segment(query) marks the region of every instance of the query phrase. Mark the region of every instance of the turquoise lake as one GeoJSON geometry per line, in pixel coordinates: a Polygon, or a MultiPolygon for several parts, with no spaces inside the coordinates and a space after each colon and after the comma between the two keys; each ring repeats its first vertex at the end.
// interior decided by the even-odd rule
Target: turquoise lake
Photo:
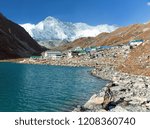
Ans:
{"type": "Polygon", "coordinates": [[[78,105],[84,104],[93,94],[98,92],[107,82],[107,81],[99,79],[95,77],[90,75],[91,68],[83,67],[65,67],[59,66],[37,65],[18,64],[12,63],[0,63],[0,111],[3,112],[62,112],[66,112],[71,111],[78,105]]]}

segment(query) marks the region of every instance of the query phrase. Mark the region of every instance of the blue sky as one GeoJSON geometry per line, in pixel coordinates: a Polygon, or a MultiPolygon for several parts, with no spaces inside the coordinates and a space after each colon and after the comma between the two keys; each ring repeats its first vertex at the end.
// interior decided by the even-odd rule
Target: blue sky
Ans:
{"type": "Polygon", "coordinates": [[[84,22],[91,25],[106,24],[115,24],[121,26],[123,26],[136,23],[143,23],[149,21],[150,21],[150,0],[0,0],[0,12],[2,12],[5,16],[14,21],[20,24],[25,23],[36,23],[44,19],[48,16],[52,16],[57,18],[63,21],[73,22],[84,22]]]}

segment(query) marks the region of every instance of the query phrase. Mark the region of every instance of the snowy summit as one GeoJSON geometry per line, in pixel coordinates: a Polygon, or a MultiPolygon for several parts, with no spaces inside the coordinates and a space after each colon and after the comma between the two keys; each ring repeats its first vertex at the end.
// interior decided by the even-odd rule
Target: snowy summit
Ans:
{"type": "Polygon", "coordinates": [[[104,25],[91,26],[84,23],[77,23],[63,22],[58,19],[57,19],[53,17],[49,16],[44,20],[35,25],[36,24],[25,23],[27,24],[21,24],[21,25],[35,40],[40,41],[46,41],[61,40],[65,40],[72,41],[79,38],[84,37],[92,37],[96,36],[101,33],[104,32],[111,32],[118,28],[116,26],[104,24],[104,25]]]}

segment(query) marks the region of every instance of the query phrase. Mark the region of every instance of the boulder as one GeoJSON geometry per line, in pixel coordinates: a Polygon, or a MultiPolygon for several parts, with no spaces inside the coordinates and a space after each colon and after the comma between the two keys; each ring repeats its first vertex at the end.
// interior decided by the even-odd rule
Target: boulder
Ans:
{"type": "Polygon", "coordinates": [[[111,106],[110,103],[114,101],[114,98],[113,93],[109,87],[108,86],[105,92],[104,98],[104,102],[102,104],[103,109],[108,110],[109,110],[109,106],[111,106]]]}
{"type": "Polygon", "coordinates": [[[97,105],[101,105],[104,101],[104,98],[96,95],[95,93],[90,99],[87,103],[86,101],[86,105],[85,103],[84,108],[91,109],[95,109],[93,108],[97,105]]]}
{"type": "Polygon", "coordinates": [[[145,105],[149,110],[150,108],[150,103],[146,103],[145,105]]]}

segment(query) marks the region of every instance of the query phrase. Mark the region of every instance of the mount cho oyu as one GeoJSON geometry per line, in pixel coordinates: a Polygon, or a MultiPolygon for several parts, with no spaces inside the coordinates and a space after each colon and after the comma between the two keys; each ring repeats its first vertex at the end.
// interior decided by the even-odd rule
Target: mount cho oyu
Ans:
{"type": "Polygon", "coordinates": [[[31,36],[33,38],[41,45],[48,47],[57,46],[59,46],[75,40],[82,37],[94,37],[103,32],[107,32],[109,33],[117,29],[118,28],[117,26],[104,24],[104,25],[91,26],[85,23],[79,23],[63,22],[53,17],[49,16],[44,20],[40,22],[37,24],[29,24],[31,23],[21,24],[21,25],[31,36]]]}

